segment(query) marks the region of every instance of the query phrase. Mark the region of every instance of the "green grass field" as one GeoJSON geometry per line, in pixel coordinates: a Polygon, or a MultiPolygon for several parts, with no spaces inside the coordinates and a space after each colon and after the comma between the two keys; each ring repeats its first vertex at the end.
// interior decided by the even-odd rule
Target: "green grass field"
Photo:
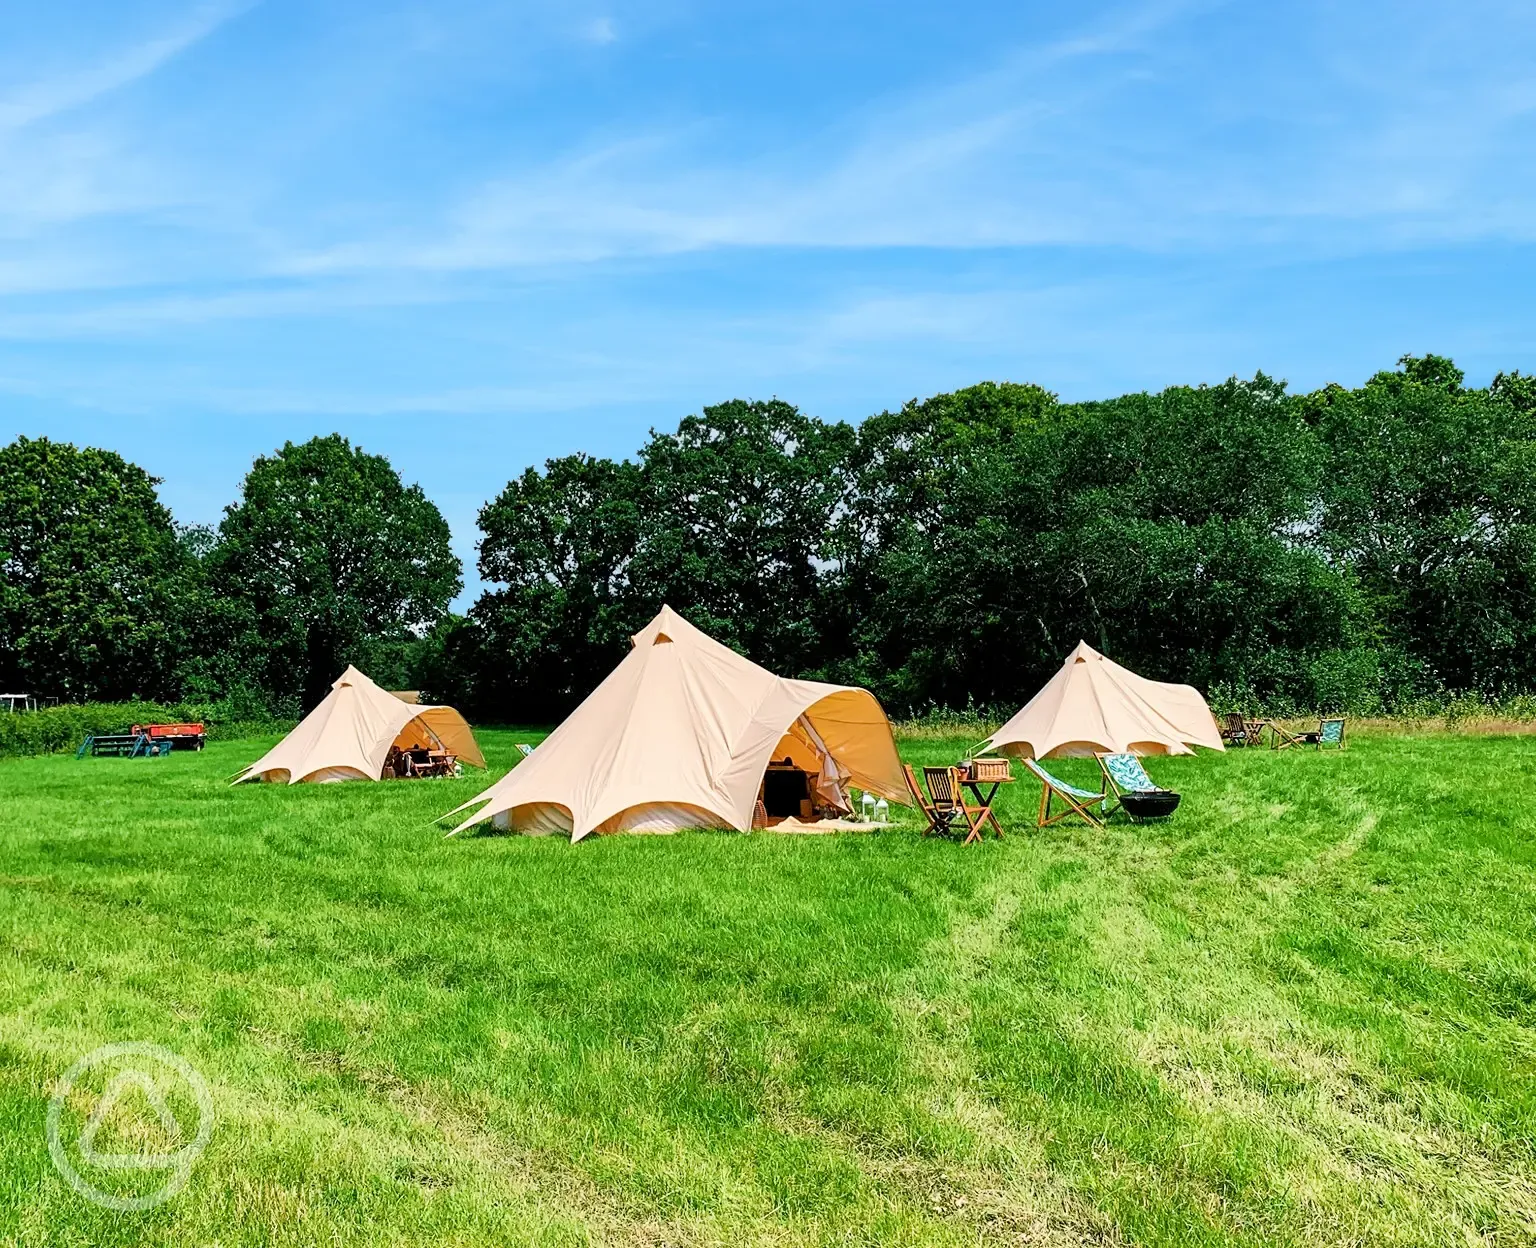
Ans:
{"type": "MultiPolygon", "coordinates": [[[[33,759],[0,764],[0,1242],[20,1245],[489,1244],[1532,1244],[1536,1236],[1536,739],[1373,735],[1341,754],[1253,752],[1150,762],[1154,777],[1185,792],[1184,808],[1166,825],[1032,829],[1033,783],[1015,783],[1003,808],[1009,839],[970,847],[918,839],[914,822],[875,834],[808,837],[708,833],[566,842],[499,836],[444,838],[428,823],[486,780],[229,789],[222,780],[271,743],[244,741],[159,761],[33,759]],[[146,1213],[110,1213],[69,1190],[51,1165],[43,1127],[54,1082],[87,1050],[122,1039],[167,1045],[207,1077],[217,1120],[182,1194],[146,1213]]],[[[906,742],[912,761],[953,760],[964,741],[906,742]]],[[[493,770],[511,765],[513,734],[483,733],[493,770]]]]}

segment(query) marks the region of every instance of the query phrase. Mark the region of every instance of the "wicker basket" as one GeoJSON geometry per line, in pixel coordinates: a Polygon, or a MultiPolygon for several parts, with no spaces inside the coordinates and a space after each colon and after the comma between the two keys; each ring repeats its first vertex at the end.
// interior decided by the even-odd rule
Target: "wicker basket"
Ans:
{"type": "Polygon", "coordinates": [[[967,779],[974,783],[990,783],[1008,780],[1011,776],[1010,762],[1007,758],[995,757],[971,760],[966,768],[967,779]]]}

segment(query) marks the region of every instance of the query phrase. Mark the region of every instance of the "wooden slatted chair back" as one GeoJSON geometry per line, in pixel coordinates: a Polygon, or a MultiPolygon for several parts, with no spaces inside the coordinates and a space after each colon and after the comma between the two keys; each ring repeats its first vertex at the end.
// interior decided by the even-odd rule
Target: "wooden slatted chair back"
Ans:
{"type": "Polygon", "coordinates": [[[958,769],[951,767],[924,767],[923,774],[935,809],[941,811],[957,809],[962,806],[962,801],[958,769]]]}

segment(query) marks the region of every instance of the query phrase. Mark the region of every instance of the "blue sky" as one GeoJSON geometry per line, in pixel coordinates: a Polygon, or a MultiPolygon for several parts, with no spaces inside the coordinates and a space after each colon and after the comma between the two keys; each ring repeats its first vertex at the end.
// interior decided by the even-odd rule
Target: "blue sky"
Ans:
{"type": "Polygon", "coordinates": [[[162,495],[183,521],[215,521],[256,453],[333,428],[388,456],[442,506],[471,565],[477,507],[528,464],[576,450],[617,456],[709,401],[778,395],[822,416],[848,419],[985,378],[1038,382],[1071,399],[1269,371],[1299,388],[1360,380],[1406,351],[1451,353],[1478,383],[1502,367],[1536,371],[1536,5],[1492,2],[1214,3],[640,3],[301,0],[65,3],[0,8],[0,438],[38,433],[118,449],[164,479],[162,495]]]}

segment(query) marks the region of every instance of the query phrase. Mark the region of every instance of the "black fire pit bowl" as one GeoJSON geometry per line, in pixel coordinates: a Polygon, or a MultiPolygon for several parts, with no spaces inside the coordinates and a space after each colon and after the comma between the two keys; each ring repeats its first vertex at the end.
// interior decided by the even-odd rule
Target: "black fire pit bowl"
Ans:
{"type": "Polygon", "coordinates": [[[1181,794],[1168,790],[1158,790],[1153,792],[1137,793],[1128,792],[1121,795],[1120,802],[1128,814],[1136,818],[1157,818],[1170,816],[1179,806],[1181,794]]]}

